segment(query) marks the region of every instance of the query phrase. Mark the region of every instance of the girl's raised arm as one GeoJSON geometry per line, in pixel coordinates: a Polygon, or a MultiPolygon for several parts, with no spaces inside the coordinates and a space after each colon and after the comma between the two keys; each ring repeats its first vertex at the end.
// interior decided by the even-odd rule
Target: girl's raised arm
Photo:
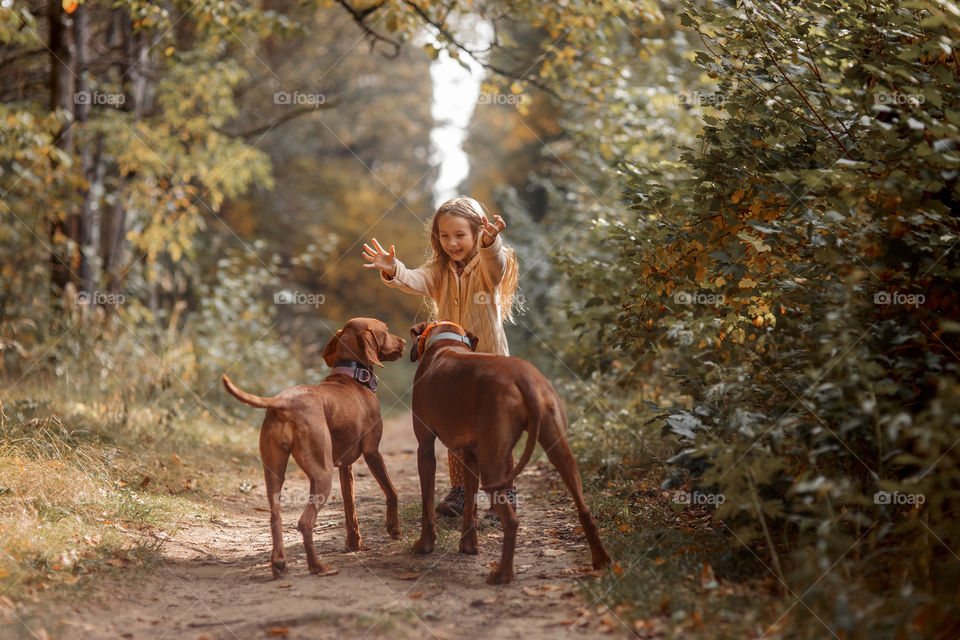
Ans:
{"type": "Polygon", "coordinates": [[[381,281],[388,286],[397,288],[408,293],[421,295],[432,298],[436,296],[436,282],[435,271],[427,266],[416,269],[408,269],[396,257],[395,247],[391,244],[389,252],[384,249],[375,238],[372,238],[372,247],[365,242],[363,256],[368,262],[362,266],[369,268],[379,268],[381,276],[381,281]]]}
{"type": "Polygon", "coordinates": [[[507,268],[507,259],[503,250],[503,244],[499,237],[499,233],[506,228],[506,223],[498,214],[491,223],[485,216],[482,217],[481,240],[479,252],[481,259],[481,264],[493,284],[498,285],[502,281],[507,268]]]}

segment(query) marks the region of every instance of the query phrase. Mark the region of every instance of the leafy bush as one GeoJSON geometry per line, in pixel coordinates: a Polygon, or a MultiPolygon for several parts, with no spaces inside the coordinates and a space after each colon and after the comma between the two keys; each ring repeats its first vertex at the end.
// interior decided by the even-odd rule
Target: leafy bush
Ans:
{"type": "MultiPolygon", "coordinates": [[[[946,632],[959,622],[948,594],[960,576],[960,530],[955,525],[960,468],[958,401],[958,298],[955,293],[960,205],[960,62],[951,4],[928,2],[815,1],[800,3],[686,3],[685,23],[701,34],[705,49],[695,59],[717,87],[701,101],[706,126],[698,145],[683,156],[690,179],[658,182],[656,171],[624,160],[635,219],[623,225],[610,225],[607,238],[622,248],[617,263],[629,266],[635,284],[619,298],[619,345],[630,354],[656,353],[656,362],[673,370],[690,402],[661,413],[661,424],[682,446],[675,459],[727,498],[714,515],[728,524],[740,542],[763,548],[771,571],[805,604],[794,613],[813,616],[847,637],[911,637],[946,632]],[[872,586],[837,599],[837,594],[861,583],[872,586]]],[[[814,619],[808,633],[819,637],[825,629],[814,619]]]]}

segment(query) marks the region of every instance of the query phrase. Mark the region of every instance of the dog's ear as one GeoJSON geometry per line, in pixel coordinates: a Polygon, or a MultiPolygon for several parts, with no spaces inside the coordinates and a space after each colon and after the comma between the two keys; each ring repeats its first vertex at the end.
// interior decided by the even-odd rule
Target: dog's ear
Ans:
{"type": "Polygon", "coordinates": [[[358,335],[358,353],[362,354],[364,362],[381,367],[385,367],[379,359],[380,347],[373,333],[373,332],[366,330],[358,335]]]}
{"type": "Polygon", "coordinates": [[[466,336],[470,342],[470,346],[472,351],[476,351],[479,342],[479,338],[471,332],[465,330],[466,336]]]}
{"type": "Polygon", "coordinates": [[[333,367],[337,361],[336,354],[342,332],[342,329],[337,331],[324,348],[322,356],[325,362],[329,367],[333,367]]]}
{"type": "Polygon", "coordinates": [[[411,341],[411,345],[410,362],[417,362],[419,357],[418,350],[419,337],[429,323],[427,322],[421,322],[414,326],[410,329],[411,341]]]}

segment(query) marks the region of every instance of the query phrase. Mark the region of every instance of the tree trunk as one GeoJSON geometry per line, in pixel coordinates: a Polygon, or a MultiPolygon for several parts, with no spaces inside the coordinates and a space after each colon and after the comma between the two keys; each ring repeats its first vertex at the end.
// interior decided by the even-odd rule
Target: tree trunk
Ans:
{"type": "MultiPolygon", "coordinates": [[[[60,0],[48,0],[49,42],[51,72],[50,81],[50,110],[64,110],[72,114],[74,101],[73,50],[71,41],[70,18],[63,10],[60,0]]],[[[69,243],[65,240],[70,237],[65,218],[67,213],[60,211],[53,211],[49,230],[51,245],[51,280],[56,290],[61,290],[72,280],[69,253],[69,243]]],[[[68,154],[72,154],[74,146],[73,123],[69,122],[62,128],[55,145],[68,154]]]]}
{"type": "MultiPolygon", "coordinates": [[[[77,253],[74,263],[76,267],[75,276],[79,279],[78,285],[81,290],[92,293],[96,290],[97,275],[91,260],[98,253],[94,243],[98,238],[95,231],[99,225],[98,216],[99,178],[102,174],[101,161],[101,140],[99,135],[94,143],[88,136],[82,137],[80,146],[82,174],[85,183],[80,190],[79,211],[71,214],[68,224],[70,239],[74,241],[77,253]]],[[[75,122],[81,126],[89,120],[94,95],[90,88],[89,73],[86,68],[87,57],[87,41],[89,33],[89,22],[86,7],[82,4],[77,7],[73,16],[74,60],[76,87],[74,110],[75,122]]]]}

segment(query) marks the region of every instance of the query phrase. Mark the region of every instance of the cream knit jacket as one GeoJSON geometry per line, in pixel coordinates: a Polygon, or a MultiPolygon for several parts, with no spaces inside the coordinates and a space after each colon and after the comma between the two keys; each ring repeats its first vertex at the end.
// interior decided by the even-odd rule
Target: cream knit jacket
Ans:
{"type": "Polygon", "coordinates": [[[507,260],[501,239],[498,235],[491,247],[479,247],[477,253],[468,261],[459,276],[451,263],[445,271],[438,266],[425,266],[415,269],[410,269],[397,259],[397,272],[392,279],[381,271],[381,280],[388,286],[413,294],[418,294],[429,298],[436,302],[438,310],[437,320],[448,320],[456,322],[479,338],[476,351],[501,355],[510,355],[498,303],[500,294],[499,287],[507,266],[507,260]]]}

